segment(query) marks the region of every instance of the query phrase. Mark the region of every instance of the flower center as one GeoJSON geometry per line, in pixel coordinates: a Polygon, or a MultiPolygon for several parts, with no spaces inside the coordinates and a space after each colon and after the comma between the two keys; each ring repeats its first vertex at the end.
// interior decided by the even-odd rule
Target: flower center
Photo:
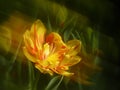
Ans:
{"type": "Polygon", "coordinates": [[[54,45],[53,44],[49,45],[48,43],[45,43],[42,48],[42,50],[39,50],[39,59],[42,60],[46,60],[46,58],[50,56],[50,55],[54,53],[55,49],[54,45]]]}

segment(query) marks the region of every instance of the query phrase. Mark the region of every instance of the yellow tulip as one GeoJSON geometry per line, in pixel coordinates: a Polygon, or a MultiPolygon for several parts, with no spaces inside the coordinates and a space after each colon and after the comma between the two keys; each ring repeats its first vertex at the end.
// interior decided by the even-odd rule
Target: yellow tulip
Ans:
{"type": "Polygon", "coordinates": [[[38,20],[34,22],[30,30],[26,30],[23,37],[24,37],[24,44],[23,51],[28,60],[29,60],[34,63],[35,67],[43,73],[50,73],[48,74],[53,75],[55,73],[65,76],[70,76],[75,74],[69,71],[70,69],[68,68],[80,62],[81,61],[81,57],[77,54],[80,52],[81,46],[81,42],[78,40],[71,40],[66,43],[64,43],[61,37],[58,33],[54,32],[52,32],[47,35],[46,34],[46,29],[43,23],[39,20],[38,20]]]}

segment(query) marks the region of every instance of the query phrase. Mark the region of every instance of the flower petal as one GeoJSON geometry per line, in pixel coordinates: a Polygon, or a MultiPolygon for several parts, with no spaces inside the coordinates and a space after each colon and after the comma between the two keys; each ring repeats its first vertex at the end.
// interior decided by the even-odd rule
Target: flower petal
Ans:
{"type": "Polygon", "coordinates": [[[44,59],[45,59],[49,56],[50,52],[50,47],[47,42],[45,45],[44,43],[43,50],[44,59]]]}
{"type": "Polygon", "coordinates": [[[34,44],[31,38],[29,31],[27,30],[23,36],[24,40],[25,46],[28,47],[34,48],[34,44]]]}
{"type": "Polygon", "coordinates": [[[62,71],[57,74],[60,74],[64,76],[71,76],[75,73],[71,73],[66,71],[62,71]]]}
{"type": "Polygon", "coordinates": [[[35,66],[40,72],[45,73],[50,73],[48,74],[53,75],[53,71],[52,71],[48,68],[46,68],[42,66],[39,64],[35,64],[35,66]]]}
{"type": "Polygon", "coordinates": [[[67,54],[71,56],[75,56],[76,55],[80,52],[81,46],[81,42],[78,40],[71,40],[67,42],[67,45],[69,49],[69,52],[67,54]]]}
{"type": "Polygon", "coordinates": [[[65,76],[71,76],[75,73],[71,73],[64,70],[56,69],[58,70],[52,69],[55,73],[65,76]]]}
{"type": "Polygon", "coordinates": [[[37,60],[38,59],[31,55],[30,54],[26,48],[24,46],[23,49],[24,54],[27,58],[28,59],[33,62],[36,62],[37,60]]]}
{"type": "Polygon", "coordinates": [[[31,29],[30,34],[31,32],[31,37],[32,37],[35,45],[35,49],[36,47],[39,51],[41,49],[42,45],[43,44],[45,40],[43,39],[45,39],[45,35],[46,29],[43,23],[39,20],[38,20],[32,25],[31,29]]]}
{"type": "Polygon", "coordinates": [[[49,34],[46,38],[46,41],[49,45],[50,43],[51,48],[52,46],[54,50],[51,51],[52,54],[57,53],[59,60],[60,62],[62,60],[64,55],[68,50],[68,49],[65,43],[63,42],[61,36],[57,33],[53,32],[49,34]],[[53,51],[55,52],[52,52],[53,51]]]}
{"type": "Polygon", "coordinates": [[[65,57],[61,62],[60,66],[72,66],[80,62],[81,60],[82,59],[78,56],[69,57],[65,56],[65,57]]]}
{"type": "Polygon", "coordinates": [[[56,48],[56,50],[58,50],[66,48],[66,46],[64,42],[63,43],[61,36],[57,33],[53,32],[49,34],[46,38],[46,42],[50,44],[54,44],[56,48]]]}
{"type": "Polygon", "coordinates": [[[65,55],[63,60],[62,60],[60,65],[65,66],[71,66],[77,64],[79,61],[80,63],[81,58],[77,55],[80,51],[81,47],[81,42],[78,40],[72,40],[68,42],[67,45],[69,50],[68,51],[65,55]]]}

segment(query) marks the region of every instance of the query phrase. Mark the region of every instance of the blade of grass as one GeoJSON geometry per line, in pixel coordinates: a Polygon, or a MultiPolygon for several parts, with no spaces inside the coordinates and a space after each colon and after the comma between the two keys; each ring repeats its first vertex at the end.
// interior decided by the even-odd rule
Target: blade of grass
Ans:
{"type": "Polygon", "coordinates": [[[21,46],[22,40],[19,42],[19,44],[14,56],[12,57],[10,61],[11,61],[10,67],[9,68],[6,74],[6,78],[8,81],[9,75],[9,74],[12,68],[13,68],[13,64],[14,64],[19,52],[21,46]]]}
{"type": "Polygon", "coordinates": [[[28,90],[33,90],[34,86],[34,72],[32,64],[29,60],[28,62],[28,76],[29,80],[27,81],[29,81],[28,86],[28,90]]]}
{"type": "Polygon", "coordinates": [[[61,83],[64,77],[63,75],[58,83],[52,90],[57,90],[61,83]]]}
{"type": "Polygon", "coordinates": [[[60,76],[55,76],[57,77],[52,78],[46,87],[45,90],[57,90],[57,89],[61,83],[63,79],[63,75],[60,80],[56,85],[56,83],[60,76]]]}

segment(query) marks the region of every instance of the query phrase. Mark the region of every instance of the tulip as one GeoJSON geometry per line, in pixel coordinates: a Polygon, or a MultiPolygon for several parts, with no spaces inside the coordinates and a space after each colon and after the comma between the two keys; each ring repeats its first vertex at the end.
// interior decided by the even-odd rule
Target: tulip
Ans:
{"type": "Polygon", "coordinates": [[[23,50],[24,54],[28,60],[29,60],[34,63],[35,66],[40,72],[45,73],[49,73],[51,75],[55,74],[53,73],[59,74],[65,76],[70,76],[74,74],[73,72],[70,72],[70,67],[80,62],[81,61],[81,57],[78,55],[80,51],[81,47],[81,41],[77,40],[71,40],[66,43],[64,43],[61,37],[58,33],[54,32],[52,32],[47,35],[46,32],[47,31],[43,23],[39,20],[38,20],[34,22],[30,29],[31,30],[26,30],[26,31],[23,36],[24,40],[24,45],[23,50]]]}

